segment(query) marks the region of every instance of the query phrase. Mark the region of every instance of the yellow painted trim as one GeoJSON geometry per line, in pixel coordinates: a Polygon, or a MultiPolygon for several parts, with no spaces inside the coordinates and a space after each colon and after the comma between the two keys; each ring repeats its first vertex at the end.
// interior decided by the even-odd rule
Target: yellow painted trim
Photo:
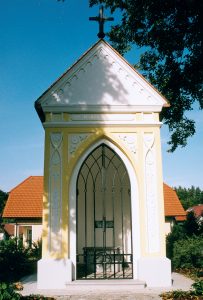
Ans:
{"type": "MultiPolygon", "coordinates": [[[[144,132],[153,132],[155,136],[155,142],[157,165],[157,185],[159,201],[159,209],[160,215],[159,217],[160,225],[163,224],[164,219],[163,208],[163,189],[162,170],[161,155],[160,132],[159,126],[155,127],[146,126],[139,127],[133,126],[128,128],[122,127],[113,127],[109,126],[104,128],[100,127],[95,128],[89,127],[55,128],[45,128],[45,153],[44,176],[44,196],[43,201],[44,205],[43,220],[43,257],[51,256],[57,258],[68,258],[69,256],[71,244],[69,243],[68,230],[69,217],[68,208],[69,186],[72,173],[75,166],[82,155],[93,145],[102,139],[106,139],[118,147],[130,161],[132,165],[136,175],[138,183],[139,204],[140,210],[139,214],[141,221],[140,227],[141,247],[141,256],[165,256],[165,244],[164,225],[160,233],[161,247],[160,253],[156,253],[152,255],[146,252],[146,238],[145,240],[146,229],[145,200],[144,175],[145,177],[143,147],[143,136],[144,132]],[[62,155],[63,160],[62,177],[62,253],[59,255],[53,255],[49,253],[48,246],[47,226],[48,224],[48,208],[49,174],[50,152],[50,133],[54,132],[61,132],[63,136],[62,155]],[[83,141],[81,143],[70,159],[68,156],[68,136],[71,134],[81,134],[79,133],[89,134],[89,136],[83,141]],[[137,135],[137,147],[138,151],[136,154],[132,153],[123,141],[115,135],[119,133],[129,133],[137,135]]],[[[65,121],[69,119],[69,113],[64,113],[63,117],[65,121]]],[[[135,116],[137,120],[143,117],[138,112],[135,116]]],[[[158,118],[158,114],[154,117],[158,118]]]]}
{"type": "Polygon", "coordinates": [[[46,257],[48,252],[48,194],[49,186],[48,182],[49,178],[49,171],[50,151],[50,144],[49,133],[45,131],[45,143],[44,162],[44,184],[43,203],[43,215],[42,234],[42,257],[46,257]]]}

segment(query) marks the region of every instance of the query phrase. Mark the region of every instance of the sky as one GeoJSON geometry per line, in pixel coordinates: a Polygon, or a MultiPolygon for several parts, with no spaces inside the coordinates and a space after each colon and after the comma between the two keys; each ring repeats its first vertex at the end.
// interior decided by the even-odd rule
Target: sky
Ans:
{"type": "MultiPolygon", "coordinates": [[[[44,130],[34,108],[34,101],[72,64],[88,49],[97,41],[98,26],[97,22],[89,22],[89,16],[98,16],[98,7],[89,8],[88,0],[67,0],[63,3],[56,0],[0,0],[0,189],[6,192],[10,190],[30,175],[43,175],[44,143],[44,130]]],[[[193,185],[203,189],[203,112],[196,108],[188,115],[196,120],[196,134],[188,140],[186,148],[180,148],[173,153],[167,153],[169,136],[167,127],[163,125],[161,131],[163,163],[163,176],[166,183],[172,186],[178,186],[189,187],[193,185]]],[[[132,64],[138,61],[141,50],[136,47],[129,53],[124,57],[132,64]]],[[[107,32],[110,27],[110,21],[104,26],[107,32]]],[[[114,15],[115,20],[112,24],[116,23],[118,16],[114,15]]],[[[109,11],[104,12],[109,16],[109,11]]]]}

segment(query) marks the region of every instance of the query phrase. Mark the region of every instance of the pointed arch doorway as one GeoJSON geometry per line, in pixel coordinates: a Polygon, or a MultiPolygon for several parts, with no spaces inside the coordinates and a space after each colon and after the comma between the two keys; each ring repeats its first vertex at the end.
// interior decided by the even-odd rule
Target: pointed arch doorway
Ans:
{"type": "Polygon", "coordinates": [[[130,182],[127,170],[121,158],[115,151],[105,144],[99,144],[86,158],[82,164],[77,179],[76,223],[77,239],[76,243],[77,269],[77,279],[118,279],[133,278],[132,235],[131,201],[130,182]]]}

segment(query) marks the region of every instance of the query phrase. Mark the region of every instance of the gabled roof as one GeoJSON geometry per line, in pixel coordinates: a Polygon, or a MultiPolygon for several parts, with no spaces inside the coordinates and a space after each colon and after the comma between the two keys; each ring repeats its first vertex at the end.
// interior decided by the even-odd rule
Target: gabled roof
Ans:
{"type": "MultiPolygon", "coordinates": [[[[9,196],[3,214],[4,218],[42,218],[42,209],[43,187],[43,176],[30,176],[16,187],[10,191],[9,196]]],[[[164,198],[165,216],[174,217],[178,220],[185,220],[186,213],[183,208],[179,200],[175,191],[170,187],[164,183],[163,187],[164,189],[164,198]]]]}
{"type": "Polygon", "coordinates": [[[43,184],[43,176],[30,176],[10,191],[9,195],[3,214],[3,218],[42,218],[42,206],[43,184]]]}
{"type": "Polygon", "coordinates": [[[123,109],[127,111],[141,111],[149,106],[148,110],[155,111],[160,111],[163,106],[168,106],[167,100],[140,74],[113,48],[105,41],[101,39],[96,43],[74,64],[47,89],[38,99],[35,103],[35,107],[42,122],[44,121],[44,112],[52,112],[54,108],[58,111],[81,111],[81,106],[83,111],[117,111],[123,109]]]}
{"type": "Polygon", "coordinates": [[[176,193],[171,187],[164,183],[164,200],[165,216],[170,217],[175,217],[177,221],[181,221],[186,219],[186,213],[176,193]]]}

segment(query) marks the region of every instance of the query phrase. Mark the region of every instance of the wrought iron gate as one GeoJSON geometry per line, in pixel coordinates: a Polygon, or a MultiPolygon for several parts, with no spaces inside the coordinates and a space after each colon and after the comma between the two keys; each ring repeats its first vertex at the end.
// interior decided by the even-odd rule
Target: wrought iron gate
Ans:
{"type": "Polygon", "coordinates": [[[77,181],[77,279],[116,279],[133,278],[132,253],[131,211],[130,183],[127,171],[123,162],[119,156],[114,151],[104,144],[102,144],[93,151],[86,159],[81,167],[77,181]]]}

